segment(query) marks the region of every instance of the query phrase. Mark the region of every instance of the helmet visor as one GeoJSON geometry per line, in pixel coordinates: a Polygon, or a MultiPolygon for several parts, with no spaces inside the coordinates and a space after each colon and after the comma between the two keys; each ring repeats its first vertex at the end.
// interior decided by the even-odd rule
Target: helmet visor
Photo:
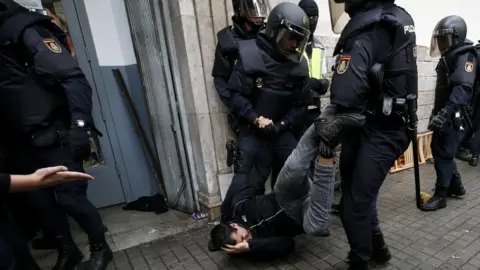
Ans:
{"type": "Polygon", "coordinates": [[[267,17],[267,5],[265,0],[240,0],[240,13],[243,17],[251,19],[256,19],[260,21],[259,23],[263,23],[263,19],[267,17]]]}
{"type": "Polygon", "coordinates": [[[345,1],[341,0],[329,0],[329,4],[330,16],[332,31],[336,34],[340,34],[350,19],[349,15],[345,12],[345,1]]]}
{"type": "Polygon", "coordinates": [[[310,31],[284,20],[281,23],[280,29],[277,35],[276,40],[277,46],[281,53],[283,53],[290,61],[298,63],[300,62],[302,58],[306,48],[310,35],[310,31]]]}
{"type": "Polygon", "coordinates": [[[444,29],[442,30],[435,30],[432,35],[431,41],[430,52],[430,56],[433,57],[437,57],[444,54],[447,51],[452,47],[454,42],[453,37],[453,30],[451,29],[444,29]]]}

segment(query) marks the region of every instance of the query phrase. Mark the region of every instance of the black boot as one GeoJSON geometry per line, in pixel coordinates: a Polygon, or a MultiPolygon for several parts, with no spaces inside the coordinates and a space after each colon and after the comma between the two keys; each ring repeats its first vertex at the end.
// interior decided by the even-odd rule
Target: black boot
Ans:
{"type": "Polygon", "coordinates": [[[456,158],[462,161],[464,161],[469,162],[472,157],[472,156],[471,152],[467,149],[463,148],[459,148],[458,152],[457,153],[456,158]]]}
{"type": "Polygon", "coordinates": [[[425,203],[421,206],[421,210],[424,211],[435,211],[446,207],[447,205],[446,196],[447,198],[448,189],[446,188],[441,188],[437,187],[433,196],[425,203]]]}
{"type": "Polygon", "coordinates": [[[462,196],[466,194],[466,191],[462,183],[460,174],[453,174],[452,177],[448,191],[448,196],[458,197],[462,196]]]}
{"type": "Polygon", "coordinates": [[[384,263],[388,262],[391,258],[391,254],[388,247],[385,242],[382,232],[377,232],[379,233],[373,233],[372,236],[372,250],[373,248],[372,259],[373,259],[378,263],[384,263]]]}
{"type": "Polygon", "coordinates": [[[469,162],[469,165],[473,167],[477,167],[478,165],[479,154],[476,154],[472,155],[472,156],[469,162]]]}
{"type": "Polygon", "coordinates": [[[90,244],[90,250],[91,252],[90,259],[88,263],[87,270],[105,270],[113,258],[113,252],[105,241],[101,241],[101,242],[93,244],[90,244]]]}
{"type": "Polygon", "coordinates": [[[366,262],[354,261],[350,261],[348,270],[368,270],[369,268],[369,264],[366,262]]]}
{"type": "Polygon", "coordinates": [[[75,269],[77,265],[81,262],[83,258],[83,254],[81,252],[75,244],[70,236],[62,236],[56,238],[58,245],[58,258],[53,270],[71,270],[75,269]]]}

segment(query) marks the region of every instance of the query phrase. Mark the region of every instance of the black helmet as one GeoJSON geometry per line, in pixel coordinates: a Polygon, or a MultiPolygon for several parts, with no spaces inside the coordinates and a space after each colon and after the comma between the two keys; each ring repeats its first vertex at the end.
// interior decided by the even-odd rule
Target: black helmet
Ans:
{"type": "Polygon", "coordinates": [[[335,3],[340,4],[344,3],[345,4],[344,9],[344,11],[350,15],[350,17],[352,17],[359,12],[372,8],[382,3],[393,3],[396,1],[394,0],[333,0],[335,3]]]}
{"type": "Polygon", "coordinates": [[[272,42],[276,44],[278,50],[290,60],[294,62],[300,62],[306,47],[310,35],[309,26],[309,19],[303,10],[296,4],[289,2],[283,2],[273,8],[268,18],[265,31],[265,36],[272,42]]]}
{"type": "Polygon", "coordinates": [[[235,17],[238,19],[242,19],[246,20],[249,18],[260,18],[263,20],[252,21],[250,22],[258,24],[262,24],[267,15],[267,7],[266,0],[232,0],[232,3],[235,17]]]}
{"type": "Polygon", "coordinates": [[[455,15],[451,15],[453,16],[448,16],[440,20],[435,27],[432,35],[430,56],[435,57],[441,55],[445,55],[449,50],[458,46],[465,43],[467,32],[467,27],[466,23],[462,17],[455,15]]]}

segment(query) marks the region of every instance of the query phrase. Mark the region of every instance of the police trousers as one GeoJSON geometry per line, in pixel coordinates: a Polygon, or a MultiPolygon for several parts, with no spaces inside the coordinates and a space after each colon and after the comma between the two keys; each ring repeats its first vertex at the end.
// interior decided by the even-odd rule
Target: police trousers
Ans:
{"type": "MultiPolygon", "coordinates": [[[[99,242],[104,240],[104,227],[99,212],[86,196],[87,184],[86,180],[80,180],[73,182],[65,183],[56,187],[46,188],[26,193],[27,198],[35,210],[37,218],[45,234],[51,237],[68,236],[70,235],[69,225],[66,214],[70,215],[80,226],[88,236],[91,242],[99,242]]],[[[15,147],[14,151],[10,151],[11,155],[7,161],[9,172],[21,173],[25,174],[34,172],[37,169],[45,167],[63,165],[72,171],[84,172],[83,164],[75,162],[71,159],[70,150],[68,142],[63,142],[61,145],[57,143],[49,147],[41,148],[26,145],[15,147]]]]}
{"type": "Polygon", "coordinates": [[[432,153],[434,160],[434,165],[437,177],[436,178],[436,186],[440,192],[440,190],[448,188],[453,174],[458,174],[457,166],[454,159],[465,133],[464,131],[458,131],[454,129],[451,122],[447,122],[442,128],[441,130],[433,132],[432,136],[431,147],[432,153]]]}
{"type": "Polygon", "coordinates": [[[286,161],[279,174],[274,188],[274,192],[278,203],[285,213],[302,225],[306,234],[317,236],[323,236],[327,235],[329,213],[333,200],[336,166],[327,166],[321,165],[315,162],[318,155],[318,141],[314,126],[312,124],[304,134],[296,147],[286,161]]]}
{"type": "MultiPolygon", "coordinates": [[[[258,137],[254,132],[246,128],[240,131],[239,138],[235,155],[234,168],[234,176],[226,195],[222,203],[221,210],[223,220],[228,219],[228,215],[232,212],[232,203],[233,197],[251,182],[250,176],[252,171],[259,160],[263,155],[266,148],[269,152],[272,163],[272,184],[274,183],[277,175],[290,154],[296,146],[297,142],[291,132],[286,131],[280,135],[274,141],[267,141],[258,137]]],[[[260,169],[257,165],[257,169],[261,175],[263,175],[262,171],[266,168],[260,169]]],[[[262,167],[266,166],[262,163],[262,167]]]]}
{"type": "Polygon", "coordinates": [[[342,179],[342,195],[340,203],[341,211],[341,220],[351,248],[350,260],[368,262],[372,255],[372,233],[378,230],[378,219],[376,215],[376,200],[380,188],[394,162],[408,147],[410,141],[403,120],[394,116],[388,117],[379,116],[367,119],[365,127],[342,135],[340,139],[342,147],[340,158],[340,171],[342,179]]]}
{"type": "Polygon", "coordinates": [[[0,269],[5,270],[38,270],[40,269],[35,262],[29,249],[27,240],[11,218],[8,212],[4,206],[0,204],[0,269]]]}

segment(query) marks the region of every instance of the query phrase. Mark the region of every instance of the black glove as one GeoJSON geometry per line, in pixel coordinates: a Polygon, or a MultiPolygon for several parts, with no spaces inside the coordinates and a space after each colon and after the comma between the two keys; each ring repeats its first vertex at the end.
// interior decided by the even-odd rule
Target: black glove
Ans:
{"type": "Polygon", "coordinates": [[[337,108],[333,105],[329,105],[315,121],[315,129],[321,140],[322,140],[332,148],[336,147],[338,144],[338,137],[340,133],[344,130],[354,128],[359,128],[364,126],[366,120],[366,116],[362,114],[358,113],[341,113],[337,114],[337,108]]]}
{"type": "Polygon", "coordinates": [[[323,95],[327,93],[330,83],[328,79],[321,79],[311,78],[307,78],[303,89],[306,90],[313,91],[320,95],[323,95]]]}
{"type": "Polygon", "coordinates": [[[69,132],[69,139],[71,155],[73,161],[78,162],[82,162],[90,157],[91,147],[89,137],[87,133],[87,129],[75,126],[73,126],[69,132]]]}
{"type": "Polygon", "coordinates": [[[435,116],[431,117],[430,121],[429,122],[428,129],[432,131],[437,131],[441,129],[448,120],[450,116],[450,112],[445,108],[444,108],[438,112],[435,116]]]}
{"type": "Polygon", "coordinates": [[[324,140],[320,140],[319,147],[319,155],[324,158],[331,159],[329,158],[334,158],[336,154],[335,150],[336,149],[329,146],[324,140]]]}

